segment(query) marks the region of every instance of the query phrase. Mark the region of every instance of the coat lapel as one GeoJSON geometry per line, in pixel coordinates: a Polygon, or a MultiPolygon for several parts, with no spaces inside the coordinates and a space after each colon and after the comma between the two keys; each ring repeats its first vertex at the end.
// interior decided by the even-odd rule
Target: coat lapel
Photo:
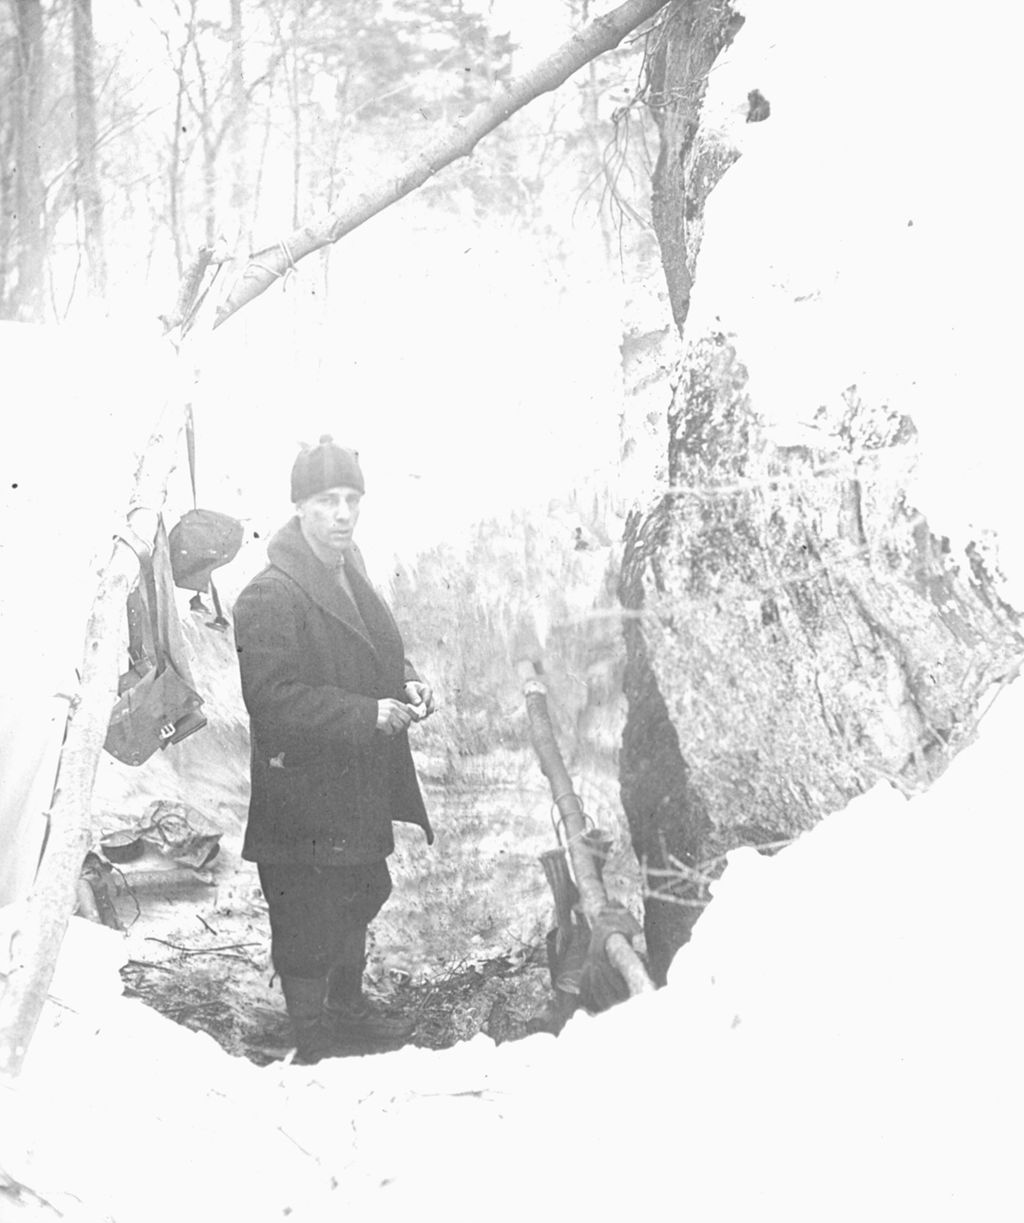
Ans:
{"type": "MultiPolygon", "coordinates": [[[[327,568],[313,554],[303,537],[296,517],[274,536],[268,548],[268,557],[272,564],[293,579],[319,607],[340,622],[371,650],[381,663],[380,655],[374,643],[368,635],[358,609],[327,568]]],[[[350,581],[353,581],[351,566],[349,570],[350,581]]],[[[360,574],[358,580],[368,585],[360,574]]]]}
{"type": "Polygon", "coordinates": [[[378,655],[385,654],[388,660],[399,660],[404,666],[404,653],[401,634],[389,609],[366,575],[361,558],[354,550],[349,555],[352,559],[346,560],[346,570],[355,598],[358,611],[368,631],[378,646],[378,655]]]}

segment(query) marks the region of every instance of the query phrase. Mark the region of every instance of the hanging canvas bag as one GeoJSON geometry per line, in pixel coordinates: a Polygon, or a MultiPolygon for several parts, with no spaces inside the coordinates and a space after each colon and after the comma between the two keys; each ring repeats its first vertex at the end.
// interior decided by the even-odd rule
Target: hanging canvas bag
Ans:
{"type": "Polygon", "coordinates": [[[139,766],[158,750],[178,742],[207,724],[201,710],[204,701],[177,672],[169,655],[166,638],[160,626],[157,592],[151,549],[141,541],[125,541],[138,555],[140,566],[140,586],[129,596],[128,607],[130,669],[119,678],[119,699],[112,710],[104,748],[123,763],[139,766]]]}

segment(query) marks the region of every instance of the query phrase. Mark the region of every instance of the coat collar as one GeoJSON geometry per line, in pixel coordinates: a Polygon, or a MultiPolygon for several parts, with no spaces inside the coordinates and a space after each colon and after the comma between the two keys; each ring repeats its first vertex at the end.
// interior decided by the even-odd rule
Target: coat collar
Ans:
{"type": "MultiPolygon", "coordinates": [[[[291,520],[273,536],[268,546],[267,555],[272,565],[286,574],[322,609],[340,621],[376,654],[376,648],[368,636],[361,616],[351,597],[342,588],[326,566],[318,560],[302,534],[298,517],[291,520]]],[[[361,558],[357,553],[353,563],[346,565],[350,581],[367,581],[361,558]]]]}

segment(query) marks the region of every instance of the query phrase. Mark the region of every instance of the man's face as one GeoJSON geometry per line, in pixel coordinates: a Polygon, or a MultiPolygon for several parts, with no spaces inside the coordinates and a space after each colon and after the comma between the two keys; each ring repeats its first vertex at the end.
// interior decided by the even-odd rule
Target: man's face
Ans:
{"type": "Polygon", "coordinates": [[[303,532],[310,544],[332,553],[340,555],[352,546],[354,529],[358,520],[362,495],[357,489],[345,486],[339,486],[325,490],[297,504],[297,511],[303,532]]]}

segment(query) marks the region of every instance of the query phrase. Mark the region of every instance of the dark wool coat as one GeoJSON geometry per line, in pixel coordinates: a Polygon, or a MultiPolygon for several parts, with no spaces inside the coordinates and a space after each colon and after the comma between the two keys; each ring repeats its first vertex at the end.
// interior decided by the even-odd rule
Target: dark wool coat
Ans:
{"type": "Polygon", "coordinates": [[[367,580],[358,559],[346,566],[356,603],[342,590],[333,574],[313,555],[295,518],[276,534],[268,547],[269,564],[242,592],[234,607],[235,632],[244,701],[251,719],[251,795],[243,858],[270,863],[358,864],[381,860],[393,850],[392,819],[419,824],[431,843],[433,836],[417,781],[406,732],[389,738],[376,729],[377,701],[389,697],[404,700],[404,682],[417,677],[405,659],[401,635],[389,611],[367,580]]]}

